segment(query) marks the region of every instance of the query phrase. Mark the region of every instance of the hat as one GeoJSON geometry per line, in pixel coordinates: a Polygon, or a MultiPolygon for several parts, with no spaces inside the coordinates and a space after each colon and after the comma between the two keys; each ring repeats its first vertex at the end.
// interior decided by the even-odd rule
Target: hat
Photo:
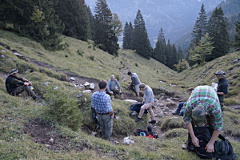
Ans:
{"type": "Polygon", "coordinates": [[[201,126],[205,123],[206,117],[206,112],[204,106],[203,106],[201,104],[197,105],[193,110],[192,113],[192,117],[193,121],[196,126],[201,126]]]}
{"type": "Polygon", "coordinates": [[[12,69],[10,73],[10,75],[14,75],[12,74],[18,73],[18,69],[12,69]]]}
{"type": "Polygon", "coordinates": [[[225,75],[225,72],[221,70],[219,70],[213,74],[217,75],[225,75]]]}

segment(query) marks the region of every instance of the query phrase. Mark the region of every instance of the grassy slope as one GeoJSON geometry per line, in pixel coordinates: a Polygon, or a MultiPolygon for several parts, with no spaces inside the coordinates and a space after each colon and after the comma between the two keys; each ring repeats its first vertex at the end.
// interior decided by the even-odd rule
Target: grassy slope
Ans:
{"type": "MultiPolygon", "coordinates": [[[[63,126],[56,125],[59,133],[69,138],[71,142],[82,143],[86,144],[85,149],[80,152],[70,149],[70,151],[61,151],[55,152],[50,150],[43,144],[36,143],[31,136],[27,135],[24,131],[24,124],[33,118],[41,117],[46,110],[46,105],[37,103],[27,98],[12,97],[6,93],[4,83],[4,77],[0,77],[0,157],[3,159],[80,159],[111,159],[140,159],[186,159],[184,160],[198,159],[191,153],[182,150],[180,146],[186,139],[186,130],[181,128],[167,131],[161,139],[154,140],[134,137],[135,143],[130,146],[120,145],[116,145],[98,138],[93,137],[80,130],[75,132],[63,126]]],[[[170,70],[163,65],[153,60],[146,60],[131,51],[120,51],[119,57],[114,57],[98,49],[94,50],[92,44],[73,39],[65,36],[64,39],[70,46],[67,50],[55,52],[49,52],[43,49],[39,44],[22,37],[19,37],[11,33],[0,30],[0,41],[19,51],[23,55],[51,65],[62,70],[66,70],[84,76],[99,79],[108,79],[109,75],[114,74],[121,78],[125,77],[122,73],[126,73],[129,69],[138,74],[142,81],[153,87],[164,87],[173,90],[168,84],[172,83],[179,84],[173,89],[182,91],[181,86],[193,86],[201,84],[209,84],[213,78],[212,74],[217,68],[214,63],[222,65],[220,66],[230,68],[229,63],[219,63],[224,60],[220,58],[218,63],[214,61],[202,67],[194,69],[178,74],[170,70]],[[82,53],[82,57],[77,53],[78,49],[82,53]],[[159,83],[159,79],[167,82],[165,83],[159,83]],[[206,71],[210,73],[205,75],[206,71]],[[199,81],[200,77],[203,80],[199,81]]],[[[128,115],[128,108],[129,104],[115,99],[113,102],[114,109],[119,111],[120,120],[114,122],[114,134],[116,135],[119,131],[131,129],[125,133],[130,134],[137,128],[147,127],[142,124],[138,126],[128,115]]],[[[36,73],[31,73],[25,72],[25,77],[33,79],[33,83],[37,75],[42,78],[36,79],[42,83],[49,81],[72,94],[79,91],[66,83],[40,73],[35,69],[36,73]]],[[[226,124],[225,130],[235,135],[240,135],[240,131],[239,127],[240,119],[237,112],[230,110],[226,112],[226,124]]],[[[236,89],[239,85],[239,78],[234,74],[239,74],[239,67],[237,66],[231,71],[230,82],[235,83],[235,87],[231,86],[230,89],[236,89]]],[[[22,64],[27,63],[15,57],[9,52],[6,53],[1,51],[0,54],[5,54],[22,64]]],[[[163,128],[165,123],[171,121],[171,117],[166,117],[156,126],[163,128]]],[[[235,53],[225,57],[229,62],[234,58],[239,58],[239,53],[235,53]]],[[[234,141],[233,144],[235,151],[240,155],[240,144],[234,141]]],[[[2,72],[7,72],[14,64],[10,64],[0,68],[2,72]]],[[[120,83],[124,86],[128,86],[129,78],[125,81],[120,83]]],[[[240,94],[233,94],[231,98],[238,102],[235,98],[240,94]]],[[[86,124],[88,120],[89,112],[84,119],[86,124]]],[[[177,121],[183,122],[179,117],[177,121]]],[[[224,70],[226,68],[218,68],[224,70]]]]}

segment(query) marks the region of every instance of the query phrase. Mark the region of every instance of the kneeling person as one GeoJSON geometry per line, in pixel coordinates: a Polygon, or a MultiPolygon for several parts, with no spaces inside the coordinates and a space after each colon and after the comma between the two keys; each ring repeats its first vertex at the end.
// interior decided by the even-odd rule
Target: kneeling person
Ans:
{"type": "Polygon", "coordinates": [[[114,95],[114,96],[118,95],[122,93],[120,85],[118,81],[115,77],[114,75],[111,75],[109,80],[108,81],[106,91],[107,89],[107,94],[111,95],[110,96],[114,95]]]}

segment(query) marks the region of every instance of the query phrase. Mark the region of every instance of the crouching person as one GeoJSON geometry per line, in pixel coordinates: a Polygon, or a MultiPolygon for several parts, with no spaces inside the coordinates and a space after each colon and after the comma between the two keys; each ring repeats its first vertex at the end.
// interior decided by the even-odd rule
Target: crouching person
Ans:
{"type": "Polygon", "coordinates": [[[109,95],[105,93],[107,84],[105,81],[101,81],[100,80],[99,85],[100,90],[94,93],[93,93],[91,101],[91,107],[95,109],[96,111],[98,122],[100,127],[101,133],[102,138],[105,139],[110,140],[110,138],[112,134],[113,122],[114,114],[113,109],[111,105],[111,99],[109,95]]]}
{"type": "MultiPolygon", "coordinates": [[[[200,141],[195,135],[194,131],[194,127],[210,126],[208,127],[212,130],[213,130],[211,137],[209,141],[206,145],[205,147],[207,152],[213,153],[214,151],[214,143],[220,133],[222,129],[222,113],[220,105],[217,94],[213,88],[209,86],[197,86],[193,91],[191,95],[186,103],[186,107],[183,119],[186,124],[190,137],[189,139],[191,140],[193,145],[196,147],[200,147],[200,141]]],[[[188,142],[183,145],[183,149],[185,149],[189,146],[187,146],[188,142]]]]}
{"type": "Polygon", "coordinates": [[[26,91],[29,97],[30,95],[34,100],[40,98],[38,97],[37,97],[35,93],[34,93],[30,87],[32,86],[32,83],[28,80],[27,79],[18,77],[18,69],[12,69],[10,73],[5,82],[6,88],[8,93],[14,96],[16,96],[23,92],[24,91],[26,91]]]}
{"type": "Polygon", "coordinates": [[[145,83],[141,83],[139,86],[140,90],[143,90],[144,92],[143,102],[144,104],[141,108],[137,118],[134,120],[137,122],[141,120],[142,118],[142,116],[146,108],[149,112],[151,117],[151,121],[149,121],[149,123],[154,124],[156,123],[155,116],[152,108],[154,101],[154,95],[152,90],[149,86],[144,84],[145,83]]]}

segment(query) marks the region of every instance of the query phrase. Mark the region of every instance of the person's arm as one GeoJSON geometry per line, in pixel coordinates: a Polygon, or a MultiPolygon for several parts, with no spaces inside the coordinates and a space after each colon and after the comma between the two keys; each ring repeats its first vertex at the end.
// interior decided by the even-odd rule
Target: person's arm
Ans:
{"type": "Polygon", "coordinates": [[[117,79],[115,79],[116,84],[120,93],[121,93],[121,88],[119,82],[118,83],[117,79]]]}
{"type": "Polygon", "coordinates": [[[106,103],[107,109],[112,119],[113,117],[114,119],[114,113],[113,109],[111,105],[111,99],[109,95],[107,95],[105,99],[106,103]]]}
{"type": "Polygon", "coordinates": [[[214,152],[214,144],[220,133],[220,131],[216,130],[214,130],[212,136],[210,140],[206,146],[207,153],[208,152],[214,152]]]}
{"type": "Polygon", "coordinates": [[[187,128],[191,138],[193,145],[197,147],[200,147],[198,138],[195,136],[192,126],[192,123],[190,122],[186,124],[186,128],[187,128]]]}
{"type": "Polygon", "coordinates": [[[112,80],[109,80],[107,84],[107,85],[106,89],[109,94],[110,92],[110,81],[112,80]]]}

